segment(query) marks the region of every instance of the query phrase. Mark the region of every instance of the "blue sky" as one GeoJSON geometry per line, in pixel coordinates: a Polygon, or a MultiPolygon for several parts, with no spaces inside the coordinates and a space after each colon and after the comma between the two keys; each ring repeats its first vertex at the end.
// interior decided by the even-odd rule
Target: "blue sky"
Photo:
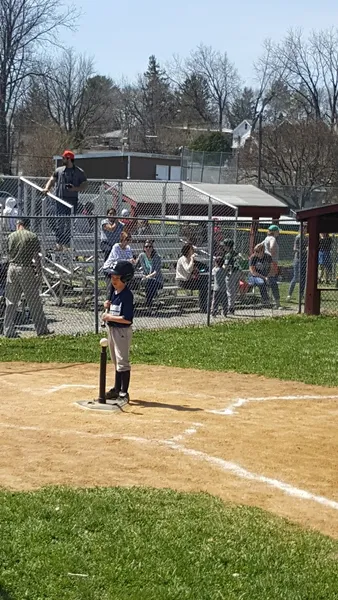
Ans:
{"type": "Polygon", "coordinates": [[[306,33],[314,29],[327,28],[338,25],[338,2],[333,0],[243,0],[227,2],[223,0],[155,0],[74,0],[75,5],[81,9],[82,13],[77,32],[66,35],[65,43],[80,52],[94,57],[97,71],[118,81],[123,76],[132,81],[136,74],[145,71],[149,55],[154,54],[163,65],[175,53],[184,56],[201,42],[222,51],[226,50],[230,58],[236,65],[242,78],[249,84],[253,83],[253,74],[252,63],[260,54],[263,40],[268,37],[279,40],[290,27],[301,27],[306,33]]]}

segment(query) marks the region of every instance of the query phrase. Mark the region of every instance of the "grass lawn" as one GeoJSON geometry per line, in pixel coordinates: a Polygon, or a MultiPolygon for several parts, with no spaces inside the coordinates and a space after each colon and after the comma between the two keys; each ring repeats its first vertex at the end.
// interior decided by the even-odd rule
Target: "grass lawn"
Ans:
{"type": "MultiPolygon", "coordinates": [[[[202,494],[184,494],[146,489],[105,489],[77,490],[50,488],[30,493],[0,492],[0,600],[334,600],[338,600],[338,542],[311,531],[307,531],[258,509],[225,505],[218,499],[202,494]]],[[[238,322],[202,328],[137,332],[134,337],[132,359],[134,363],[162,364],[222,371],[230,370],[327,385],[338,385],[337,353],[338,339],[338,324],[335,318],[288,317],[242,323],[238,322]]],[[[98,335],[12,340],[0,339],[0,361],[77,362],[96,362],[99,358],[98,335]]]]}
{"type": "MultiPolygon", "coordinates": [[[[192,328],[137,332],[134,336],[132,352],[132,363],[156,364],[222,371],[235,371],[241,373],[255,373],[272,377],[295,380],[307,383],[338,386],[337,358],[338,354],[338,320],[333,317],[295,317],[291,317],[242,322],[233,322],[206,328],[192,328]]],[[[84,336],[60,336],[53,338],[32,338],[25,340],[10,340],[0,339],[0,361],[75,362],[97,362],[99,358],[98,337],[94,335],[84,336]]]]}
{"type": "Polygon", "coordinates": [[[333,600],[338,598],[338,543],[316,533],[308,532],[255,508],[226,506],[219,500],[203,494],[181,494],[169,491],[125,489],[67,490],[50,488],[33,493],[0,493],[1,512],[0,567],[0,598],[7,600],[185,600],[333,600]]]}

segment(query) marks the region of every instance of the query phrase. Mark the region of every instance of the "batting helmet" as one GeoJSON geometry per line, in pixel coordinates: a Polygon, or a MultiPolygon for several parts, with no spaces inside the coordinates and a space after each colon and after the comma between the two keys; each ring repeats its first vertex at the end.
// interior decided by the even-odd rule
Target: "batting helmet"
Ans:
{"type": "Polygon", "coordinates": [[[113,264],[111,268],[104,271],[109,275],[114,275],[120,277],[122,282],[127,283],[133,278],[134,274],[134,267],[130,262],[125,260],[121,260],[113,264]]]}
{"type": "Polygon", "coordinates": [[[227,237],[224,241],[224,246],[231,248],[233,248],[234,244],[234,241],[232,239],[228,238],[227,237]]]}

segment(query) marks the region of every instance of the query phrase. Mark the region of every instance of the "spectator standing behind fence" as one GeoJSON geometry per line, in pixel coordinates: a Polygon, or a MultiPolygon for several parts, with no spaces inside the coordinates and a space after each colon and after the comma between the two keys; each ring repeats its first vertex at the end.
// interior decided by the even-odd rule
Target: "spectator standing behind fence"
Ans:
{"type": "Polygon", "coordinates": [[[3,222],[5,231],[9,231],[14,232],[16,229],[16,220],[18,216],[18,212],[17,203],[16,199],[12,197],[8,197],[5,203],[5,207],[3,211],[3,218],[4,216],[3,222]]]}
{"type": "Polygon", "coordinates": [[[270,274],[269,279],[269,284],[271,288],[277,309],[281,309],[280,302],[280,296],[278,284],[278,277],[279,245],[277,239],[280,233],[280,228],[276,225],[271,225],[268,229],[268,233],[263,243],[265,248],[265,252],[271,256],[272,262],[270,274]]]}
{"type": "Polygon", "coordinates": [[[268,292],[268,286],[271,285],[272,293],[276,294],[276,284],[273,277],[271,281],[271,276],[274,271],[271,255],[266,252],[264,242],[255,246],[254,251],[249,260],[249,269],[250,273],[248,280],[249,285],[259,287],[260,292],[263,304],[268,305],[270,304],[268,292]]]}
{"type": "Polygon", "coordinates": [[[294,241],[293,252],[294,252],[293,269],[293,277],[290,283],[289,291],[288,292],[287,301],[291,300],[296,284],[300,282],[300,290],[301,298],[303,298],[304,294],[306,279],[307,259],[308,243],[308,239],[306,236],[307,230],[307,226],[308,225],[304,224],[303,229],[303,235],[304,233],[302,248],[301,247],[301,237],[300,232],[296,237],[294,241]]]}
{"type": "MultiPolygon", "coordinates": [[[[62,161],[63,165],[57,168],[45,187],[44,192],[46,195],[55,185],[55,195],[59,198],[72,205],[75,214],[77,213],[78,203],[78,194],[87,188],[87,178],[83,170],[75,164],[75,156],[72,151],[66,150],[63,154],[62,161]]],[[[61,250],[70,246],[71,236],[71,232],[70,219],[66,219],[71,215],[71,209],[60,202],[56,202],[56,214],[60,217],[56,224],[56,234],[57,250],[61,250]]]]}
{"type": "Polygon", "coordinates": [[[238,292],[241,273],[240,256],[238,252],[234,248],[234,241],[231,239],[224,239],[224,246],[225,253],[224,262],[224,267],[226,275],[226,281],[228,300],[228,311],[231,315],[235,313],[235,304],[238,292]]]}
{"type": "Polygon", "coordinates": [[[318,258],[319,270],[319,282],[323,284],[324,280],[326,284],[330,283],[332,272],[332,256],[331,258],[332,239],[328,233],[320,233],[319,248],[318,258]]]}
{"type": "Polygon", "coordinates": [[[44,313],[39,291],[42,281],[42,274],[40,258],[40,244],[37,235],[28,230],[28,221],[24,219],[17,221],[17,230],[9,235],[8,242],[8,247],[9,265],[7,275],[5,294],[6,300],[6,309],[4,319],[4,335],[7,337],[17,337],[15,330],[15,321],[17,308],[23,292],[26,299],[30,313],[32,319],[38,336],[47,335],[50,333],[48,329],[47,322],[44,313]]]}
{"type": "Polygon", "coordinates": [[[124,230],[124,224],[116,218],[116,209],[112,207],[107,210],[107,218],[101,222],[101,250],[104,255],[104,261],[106,261],[111,251],[113,246],[120,241],[122,231],[124,230]]]}
{"type": "Polygon", "coordinates": [[[223,267],[224,263],[223,257],[219,256],[215,258],[213,272],[212,270],[213,280],[213,293],[211,309],[211,313],[214,318],[218,315],[219,306],[222,306],[224,318],[228,313],[228,300],[226,278],[226,272],[223,267]]]}
{"type": "Polygon", "coordinates": [[[135,263],[133,252],[129,244],[131,241],[131,237],[126,231],[122,231],[120,238],[120,242],[115,244],[114,245],[107,259],[104,264],[103,269],[105,271],[111,269],[113,264],[121,260],[130,262],[135,263]]]}
{"type": "Polygon", "coordinates": [[[199,307],[201,312],[207,312],[207,278],[203,281],[195,261],[196,257],[192,243],[186,243],[182,248],[181,253],[181,257],[178,259],[176,269],[176,282],[179,288],[199,291],[199,307]]]}
{"type": "Polygon", "coordinates": [[[161,259],[154,247],[154,244],[152,240],[146,240],[144,246],[144,251],[139,256],[136,263],[141,267],[142,273],[144,277],[143,280],[145,286],[146,298],[146,304],[149,309],[152,305],[153,301],[157,295],[159,290],[163,287],[163,279],[161,269],[161,259]]]}

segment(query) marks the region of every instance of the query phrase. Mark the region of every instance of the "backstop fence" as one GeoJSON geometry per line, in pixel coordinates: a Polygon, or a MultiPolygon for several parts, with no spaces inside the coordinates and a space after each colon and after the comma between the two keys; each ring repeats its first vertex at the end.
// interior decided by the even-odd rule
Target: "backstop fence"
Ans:
{"type": "MultiPolygon", "coordinates": [[[[254,228],[251,220],[239,218],[231,206],[206,197],[193,187],[171,182],[127,182],[90,181],[85,193],[80,194],[77,210],[71,210],[51,194],[47,197],[41,192],[46,179],[6,178],[0,193],[2,215],[0,221],[0,315],[2,320],[5,310],[5,286],[8,267],[8,237],[15,228],[18,215],[28,216],[31,231],[35,232],[40,242],[42,277],[37,284],[49,326],[57,334],[76,334],[100,330],[103,306],[107,293],[108,280],[103,268],[105,259],[125,256],[135,264],[135,276],[131,285],[135,300],[134,328],[139,329],[157,329],[174,327],[199,326],[230,319],[243,319],[290,314],[301,310],[300,296],[305,284],[306,272],[306,236],[297,241],[298,224],[290,218],[281,223],[282,230],[278,238],[279,252],[279,272],[262,285],[254,275],[251,257],[255,245],[264,240],[271,221],[261,220],[254,228]],[[184,280],[177,263],[190,243],[194,256],[188,282],[184,280]],[[216,272],[224,259],[226,267],[219,294],[216,272]],[[17,212],[7,213],[6,200],[12,196],[17,200],[17,212]],[[117,214],[107,218],[107,210],[113,207],[117,214]],[[125,240],[120,242],[121,231],[126,232],[125,240]],[[69,214],[62,214],[65,207],[69,214]]],[[[327,289],[330,284],[333,290],[337,280],[337,238],[332,236],[330,251],[319,272],[326,287],[323,302],[324,313],[337,311],[336,296],[327,289]]],[[[30,335],[35,331],[30,308],[23,294],[19,301],[15,327],[18,335],[30,335]]]]}

